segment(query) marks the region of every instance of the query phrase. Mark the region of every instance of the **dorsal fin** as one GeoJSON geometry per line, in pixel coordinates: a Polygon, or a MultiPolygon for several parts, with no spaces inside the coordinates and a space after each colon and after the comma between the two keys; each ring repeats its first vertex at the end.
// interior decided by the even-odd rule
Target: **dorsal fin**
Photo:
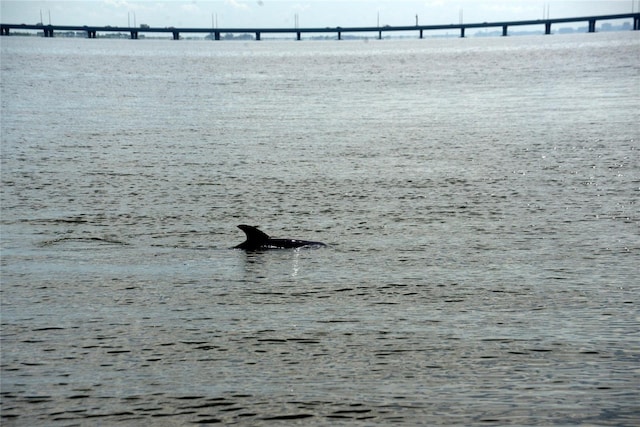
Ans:
{"type": "Polygon", "coordinates": [[[237,226],[246,234],[247,240],[242,244],[238,246],[242,248],[258,247],[268,241],[269,237],[268,235],[260,230],[256,227],[243,224],[237,226]]]}

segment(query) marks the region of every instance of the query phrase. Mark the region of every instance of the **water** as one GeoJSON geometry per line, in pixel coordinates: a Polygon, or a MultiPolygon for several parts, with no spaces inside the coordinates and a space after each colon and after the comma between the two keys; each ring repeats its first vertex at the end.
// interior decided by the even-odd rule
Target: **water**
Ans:
{"type": "Polygon", "coordinates": [[[344,425],[408,424],[633,425],[640,421],[638,299],[640,162],[639,156],[640,32],[479,39],[313,42],[227,42],[40,39],[5,37],[1,38],[2,170],[2,342],[2,425],[185,425],[190,423],[344,425]],[[325,241],[329,248],[246,253],[228,248],[242,242],[241,222],[259,226],[273,236],[325,241]]]}

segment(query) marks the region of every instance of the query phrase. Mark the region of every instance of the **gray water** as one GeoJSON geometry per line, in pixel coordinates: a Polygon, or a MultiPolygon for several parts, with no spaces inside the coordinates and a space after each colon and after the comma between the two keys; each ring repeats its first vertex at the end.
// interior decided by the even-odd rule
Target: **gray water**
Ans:
{"type": "Polygon", "coordinates": [[[640,338],[639,317],[640,209],[640,32],[470,39],[301,42],[286,41],[234,42],[1,38],[1,251],[1,392],[3,425],[181,425],[215,423],[250,425],[439,425],[637,425],[640,421],[640,338]],[[237,224],[257,225],[273,236],[324,241],[328,248],[250,252],[228,249],[245,239],[237,224]]]}

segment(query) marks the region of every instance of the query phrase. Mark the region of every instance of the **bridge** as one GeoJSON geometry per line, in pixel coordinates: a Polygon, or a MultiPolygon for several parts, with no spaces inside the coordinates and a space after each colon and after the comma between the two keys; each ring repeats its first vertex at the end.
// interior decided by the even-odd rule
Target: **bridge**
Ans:
{"type": "Polygon", "coordinates": [[[446,30],[460,30],[460,37],[465,37],[465,29],[489,28],[502,27],[502,36],[508,36],[508,27],[544,25],[545,34],[551,34],[551,27],[555,24],[579,22],[588,22],[588,32],[592,33],[596,31],[596,22],[600,21],[633,18],[633,30],[640,30],[640,13],[620,14],[534,20],[470,23],[436,25],[353,27],[295,28],[187,28],[165,27],[127,27],[56,25],[0,24],[0,35],[5,36],[10,35],[11,30],[38,30],[43,32],[44,37],[53,37],[56,31],[65,31],[86,32],[88,38],[96,38],[98,33],[129,33],[131,39],[138,39],[139,33],[167,33],[172,35],[174,40],[180,40],[180,34],[199,33],[211,34],[214,40],[221,40],[221,34],[254,33],[256,40],[260,40],[262,34],[280,34],[287,33],[296,34],[297,40],[301,40],[301,35],[311,33],[332,33],[337,35],[337,39],[341,41],[343,33],[377,33],[380,40],[385,32],[417,32],[422,39],[425,31],[446,30]]]}

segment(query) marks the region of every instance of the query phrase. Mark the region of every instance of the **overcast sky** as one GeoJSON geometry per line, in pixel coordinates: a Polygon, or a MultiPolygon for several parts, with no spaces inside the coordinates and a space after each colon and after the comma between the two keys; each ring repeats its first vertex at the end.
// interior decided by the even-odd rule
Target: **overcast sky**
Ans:
{"type": "Polygon", "coordinates": [[[417,14],[420,25],[459,23],[461,15],[464,22],[475,22],[511,20],[542,19],[547,10],[550,18],[603,14],[638,12],[640,8],[640,0],[402,0],[155,0],[0,0],[0,21],[4,23],[23,23],[34,24],[40,21],[41,14],[44,23],[58,25],[73,25],[124,26],[145,24],[155,27],[202,27],[209,28],[217,22],[217,28],[242,27],[294,27],[297,14],[299,27],[356,26],[370,26],[381,25],[415,25],[417,14]]]}

